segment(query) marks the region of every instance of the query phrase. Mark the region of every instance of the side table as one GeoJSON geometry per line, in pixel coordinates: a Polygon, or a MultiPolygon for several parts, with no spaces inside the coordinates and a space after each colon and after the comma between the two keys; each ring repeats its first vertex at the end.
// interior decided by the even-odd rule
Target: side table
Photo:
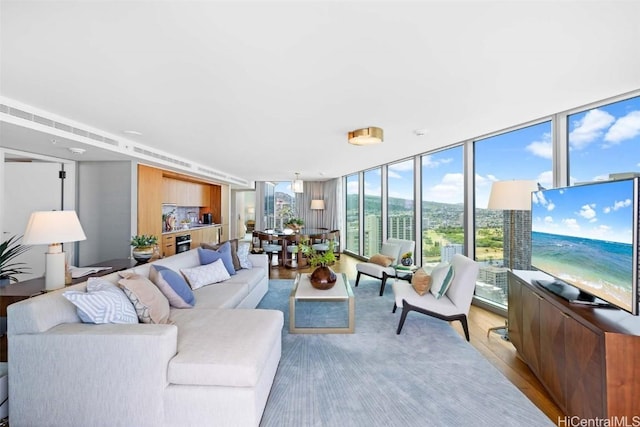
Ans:
{"type": "Polygon", "coordinates": [[[415,265],[408,266],[400,265],[394,265],[395,275],[396,279],[405,280],[411,282],[414,274],[420,267],[415,265]]]}

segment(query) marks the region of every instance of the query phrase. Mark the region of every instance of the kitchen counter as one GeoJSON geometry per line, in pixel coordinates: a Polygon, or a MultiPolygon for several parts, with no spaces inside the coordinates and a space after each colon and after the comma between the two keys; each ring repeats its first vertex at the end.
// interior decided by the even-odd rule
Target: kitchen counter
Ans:
{"type": "Polygon", "coordinates": [[[163,231],[162,235],[166,235],[171,234],[185,232],[197,230],[201,230],[213,227],[220,227],[223,225],[221,224],[199,224],[195,225],[190,225],[190,227],[186,229],[180,228],[175,230],[169,231],[163,231]]]}

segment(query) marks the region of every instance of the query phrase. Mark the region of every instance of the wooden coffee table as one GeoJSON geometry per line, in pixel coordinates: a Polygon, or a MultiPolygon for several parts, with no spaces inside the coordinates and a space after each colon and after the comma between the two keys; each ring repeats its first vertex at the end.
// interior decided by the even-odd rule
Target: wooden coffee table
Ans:
{"type": "Polygon", "coordinates": [[[309,273],[298,273],[295,280],[289,299],[289,332],[293,334],[323,334],[354,333],[355,319],[355,299],[349,282],[345,274],[337,274],[337,282],[331,289],[325,290],[319,290],[313,287],[309,280],[309,273]],[[346,301],[348,309],[348,325],[345,327],[296,327],[295,313],[297,301],[329,302],[346,301]]]}

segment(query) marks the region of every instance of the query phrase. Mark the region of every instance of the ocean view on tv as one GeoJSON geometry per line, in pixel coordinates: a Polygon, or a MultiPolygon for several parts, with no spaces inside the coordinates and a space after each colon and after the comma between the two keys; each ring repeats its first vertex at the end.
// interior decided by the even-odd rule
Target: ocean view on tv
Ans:
{"type": "Polygon", "coordinates": [[[532,266],[592,295],[630,312],[636,312],[636,282],[637,256],[635,248],[637,190],[634,179],[616,181],[605,181],[589,184],[539,191],[532,194],[532,242],[531,261],[532,266]]]}
{"type": "Polygon", "coordinates": [[[633,272],[633,248],[630,244],[537,232],[532,232],[532,265],[541,270],[607,301],[627,310],[631,309],[630,303],[631,299],[633,272]]]}

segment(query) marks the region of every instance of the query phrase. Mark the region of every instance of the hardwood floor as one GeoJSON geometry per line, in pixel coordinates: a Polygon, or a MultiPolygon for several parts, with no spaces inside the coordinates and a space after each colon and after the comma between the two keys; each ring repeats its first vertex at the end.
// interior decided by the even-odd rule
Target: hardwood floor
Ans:
{"type": "MultiPolygon", "coordinates": [[[[505,318],[472,305],[468,319],[470,334],[470,343],[492,364],[556,424],[559,418],[564,416],[560,409],[552,400],[541,384],[522,360],[518,357],[515,349],[511,343],[502,339],[498,334],[492,333],[487,336],[487,329],[505,324],[505,318]]],[[[355,279],[356,273],[355,265],[360,261],[355,258],[342,254],[340,258],[332,268],[335,272],[345,272],[349,278],[355,279]]],[[[297,272],[311,272],[310,268],[298,270],[274,266],[271,270],[270,279],[293,279],[297,272]]],[[[460,335],[464,336],[460,322],[453,322],[452,325],[460,335]]]]}

